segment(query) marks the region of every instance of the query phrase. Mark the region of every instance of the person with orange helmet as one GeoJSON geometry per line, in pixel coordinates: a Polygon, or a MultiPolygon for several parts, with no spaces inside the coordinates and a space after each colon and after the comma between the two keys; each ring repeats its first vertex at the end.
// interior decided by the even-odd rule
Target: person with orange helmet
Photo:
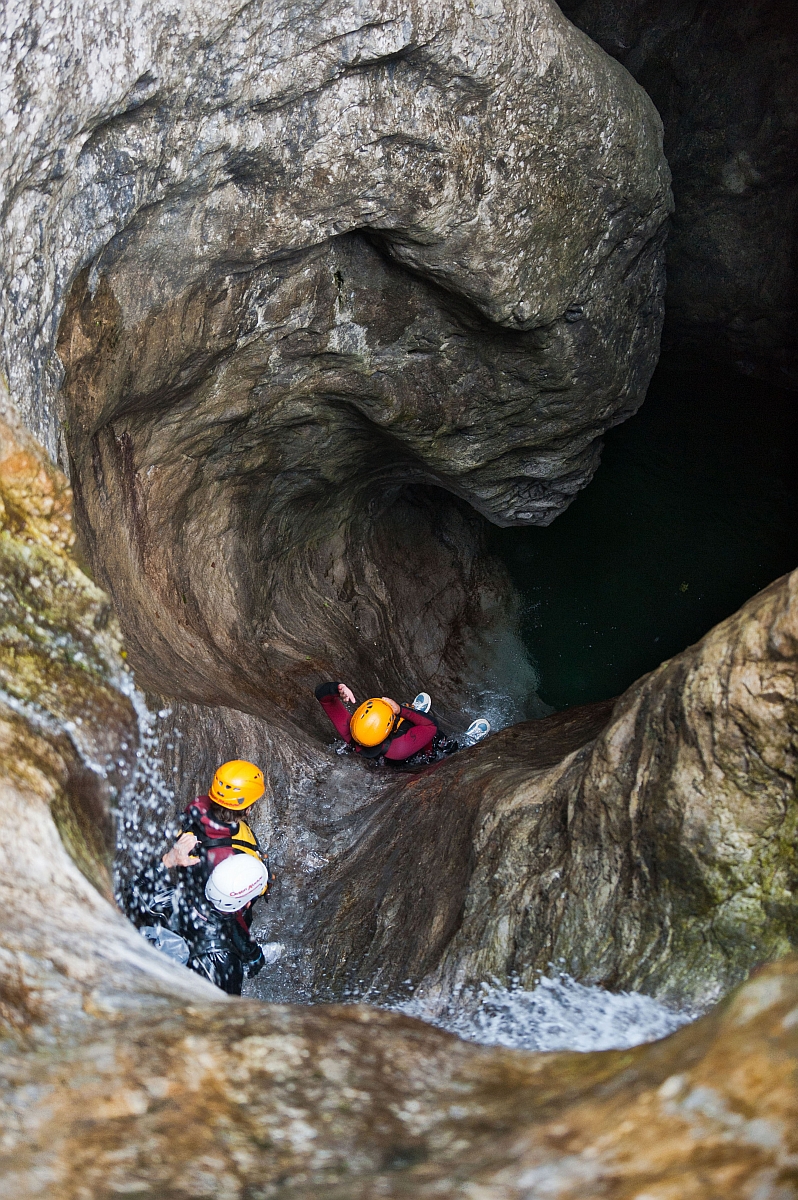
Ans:
{"type": "Polygon", "coordinates": [[[231,994],[240,994],[243,977],[257,974],[264,964],[262,951],[250,932],[253,902],[266,893],[270,879],[267,858],[249,824],[233,815],[250,808],[265,792],[265,779],[259,767],[245,760],[232,760],[217,768],[207,794],[196,798],[180,815],[180,835],[172,847],[133,882],[133,907],[146,922],[156,918],[157,925],[146,925],[147,935],[159,947],[165,936],[161,931],[167,916],[169,933],[189,946],[188,966],[231,994]],[[247,856],[251,863],[232,861],[240,855],[247,856]],[[229,883],[233,887],[229,897],[223,890],[229,883]],[[242,885],[232,876],[246,876],[242,885]]]}
{"type": "MultiPolygon", "coordinates": [[[[388,763],[433,761],[440,755],[450,754],[458,749],[458,742],[446,737],[428,714],[431,702],[427,693],[420,693],[411,706],[400,705],[388,697],[374,697],[357,706],[351,716],[345,705],[358,705],[354,694],[348,686],[339,682],[326,682],[316,688],[315,695],[340,736],[350,749],[368,759],[381,759],[388,763]]],[[[488,733],[491,725],[481,718],[473,723],[463,739],[464,744],[472,744],[488,733]]]]}
{"type": "Polygon", "coordinates": [[[428,754],[439,731],[437,724],[429,717],[416,709],[400,705],[389,697],[374,697],[359,705],[351,716],[345,704],[357,704],[353,691],[344,683],[331,682],[320,685],[314,693],[339,734],[352,750],[367,759],[383,758],[390,762],[404,762],[417,755],[428,754]]]}
{"type": "Polygon", "coordinates": [[[245,760],[232,760],[221,765],[216,771],[207,794],[198,797],[184,810],[179,819],[182,834],[194,834],[194,842],[181,844],[196,857],[188,862],[175,861],[164,865],[190,865],[190,861],[202,861],[205,865],[204,874],[209,874],[221,861],[235,853],[245,853],[266,860],[255,835],[248,824],[234,815],[250,808],[265,792],[265,782],[262,770],[254,764],[245,760]]]}

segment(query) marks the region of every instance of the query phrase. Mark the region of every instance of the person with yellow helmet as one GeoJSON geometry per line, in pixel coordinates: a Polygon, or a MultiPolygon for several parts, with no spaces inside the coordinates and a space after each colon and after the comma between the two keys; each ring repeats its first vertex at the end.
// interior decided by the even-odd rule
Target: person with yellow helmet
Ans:
{"type": "Polygon", "coordinates": [[[164,925],[186,943],[190,952],[186,964],[231,994],[240,994],[243,976],[257,974],[264,964],[262,951],[249,932],[253,920],[252,903],[267,892],[269,881],[268,856],[263,852],[253,831],[245,821],[230,816],[250,808],[265,792],[264,773],[254,764],[244,760],[232,760],[217,768],[207,794],[196,798],[179,817],[181,832],[175,844],[133,882],[133,909],[145,921],[157,921],[144,927],[150,940],[166,950],[166,941],[160,932],[164,925]],[[246,876],[246,903],[238,903],[240,888],[232,888],[232,900],[224,895],[224,872],[246,876]],[[246,856],[252,865],[232,861],[239,856],[246,856]]]}
{"type": "MultiPolygon", "coordinates": [[[[223,764],[216,771],[207,794],[198,797],[184,810],[179,819],[181,833],[194,835],[195,842],[182,844],[200,857],[193,859],[205,863],[206,875],[224,859],[235,853],[246,853],[267,861],[249,824],[232,815],[248,809],[265,793],[264,773],[254,764],[245,760],[233,760],[223,764]]],[[[191,865],[175,859],[174,865],[191,865]]]]}
{"type": "MultiPolygon", "coordinates": [[[[368,759],[382,759],[388,763],[433,761],[440,755],[450,754],[459,748],[457,742],[446,737],[428,714],[431,702],[427,693],[420,693],[411,706],[400,705],[388,697],[371,698],[358,706],[351,716],[345,705],[358,705],[354,694],[348,686],[339,682],[326,682],[315,689],[316,697],[338,733],[350,749],[368,759]]],[[[488,733],[491,725],[481,717],[465,734],[464,744],[472,744],[488,733]]]]}

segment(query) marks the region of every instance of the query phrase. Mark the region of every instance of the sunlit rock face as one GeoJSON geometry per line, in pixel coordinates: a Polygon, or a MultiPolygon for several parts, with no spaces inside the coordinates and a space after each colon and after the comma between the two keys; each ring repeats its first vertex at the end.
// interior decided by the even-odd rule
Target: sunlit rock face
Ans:
{"type": "Polygon", "coordinates": [[[639,989],[682,1002],[711,1002],[757,963],[787,953],[796,946],[798,890],[795,853],[798,722],[798,571],[767,588],[698,643],[635,684],[615,703],[585,707],[504,731],[409,784],[398,785],[354,821],[354,849],[317,878],[319,899],[310,921],[310,942],[324,929],[324,950],[314,965],[319,989],[359,988],[374,996],[400,996],[405,983],[421,984],[445,1004],[453,994],[492,978],[529,985],[554,962],[577,977],[615,989],[639,989]]]}
{"type": "Polygon", "coordinates": [[[640,0],[567,0],[560,6],[573,21],[626,66],[652,97],[664,122],[666,155],[672,171],[676,207],[668,249],[668,299],[664,346],[695,355],[706,355],[791,388],[798,386],[798,355],[796,351],[796,239],[795,210],[798,199],[798,142],[794,100],[798,90],[795,10],[783,0],[757,0],[747,3],[640,0]]]}

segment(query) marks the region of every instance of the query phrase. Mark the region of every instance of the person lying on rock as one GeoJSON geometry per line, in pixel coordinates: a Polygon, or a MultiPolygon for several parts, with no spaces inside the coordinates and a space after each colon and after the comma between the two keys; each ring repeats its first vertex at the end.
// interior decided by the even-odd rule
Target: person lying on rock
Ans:
{"type": "MultiPolygon", "coordinates": [[[[446,737],[429,714],[431,699],[427,693],[420,693],[410,706],[400,705],[389,697],[372,698],[359,705],[351,716],[346,706],[358,704],[349,686],[339,682],[326,682],[316,688],[315,695],[340,736],[350,749],[368,759],[380,759],[389,763],[432,762],[442,755],[453,753],[458,749],[458,742],[446,737]]],[[[481,717],[470,726],[463,739],[464,744],[472,744],[490,731],[490,724],[481,717]]]]}
{"type": "Polygon", "coordinates": [[[265,863],[251,853],[233,853],[217,865],[206,879],[199,868],[200,859],[191,854],[198,841],[193,833],[186,831],[163,857],[140,874],[133,883],[133,904],[140,920],[150,922],[140,930],[154,944],[230,995],[241,995],[244,976],[256,975],[264,965],[263,951],[251,935],[252,903],[267,890],[269,878],[265,863]]]}

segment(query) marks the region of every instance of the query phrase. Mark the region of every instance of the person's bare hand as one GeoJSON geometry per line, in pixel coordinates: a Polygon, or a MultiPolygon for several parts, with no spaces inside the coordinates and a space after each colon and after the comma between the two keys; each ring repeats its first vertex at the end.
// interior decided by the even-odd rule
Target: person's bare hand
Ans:
{"type": "Polygon", "coordinates": [[[194,865],[200,861],[198,857],[192,857],[191,852],[197,844],[198,840],[196,836],[189,831],[180,836],[176,843],[162,858],[163,865],[168,868],[177,867],[186,867],[194,865]]]}
{"type": "Polygon", "coordinates": [[[354,694],[348,686],[342,683],[338,684],[338,692],[340,697],[345,703],[356,704],[356,699],[354,694]]]}
{"type": "Polygon", "coordinates": [[[395,716],[400,714],[400,708],[399,704],[392,699],[387,697],[382,697],[383,702],[387,704],[395,716]]]}

